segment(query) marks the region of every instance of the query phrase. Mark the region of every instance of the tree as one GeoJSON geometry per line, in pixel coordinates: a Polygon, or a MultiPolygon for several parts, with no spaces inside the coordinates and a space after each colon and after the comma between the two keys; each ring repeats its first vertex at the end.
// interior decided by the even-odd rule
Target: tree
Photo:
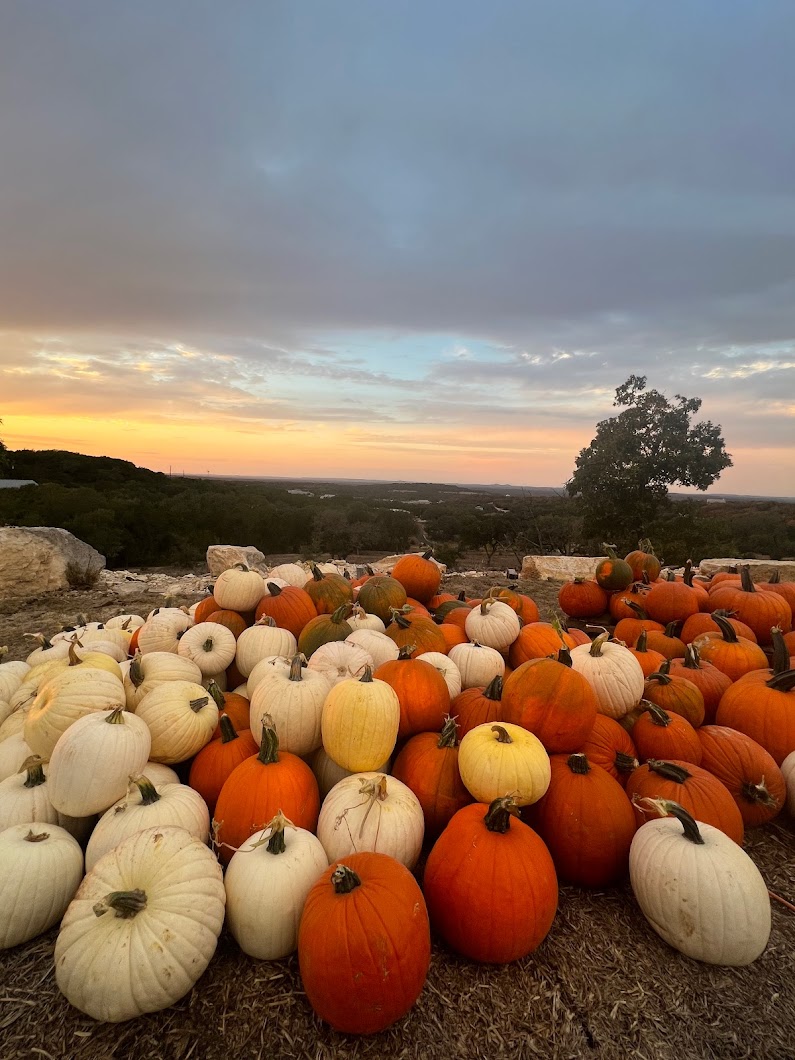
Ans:
{"type": "Polygon", "coordinates": [[[634,547],[648,525],[668,503],[667,487],[676,484],[706,490],[732,462],[721,434],[721,427],[708,421],[691,424],[691,418],[701,407],[701,399],[676,395],[672,401],[656,390],[646,390],[646,376],[632,376],[615,391],[614,406],[626,408],[622,413],[598,423],[596,436],[588,447],[581,451],[576,461],[576,470],[566,486],[569,496],[580,498],[587,535],[623,546],[634,547]]]}
{"type": "MultiPolygon", "coordinates": [[[[1,438],[0,440],[0,476],[4,477],[10,473],[10,461],[7,448],[1,438]]],[[[3,422],[0,419],[0,424],[3,422]]]]}

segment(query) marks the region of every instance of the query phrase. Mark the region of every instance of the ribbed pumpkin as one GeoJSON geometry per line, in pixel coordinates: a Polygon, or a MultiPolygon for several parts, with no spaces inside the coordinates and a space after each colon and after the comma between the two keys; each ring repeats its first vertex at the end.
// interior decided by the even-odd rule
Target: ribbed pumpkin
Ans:
{"type": "Polygon", "coordinates": [[[316,1014],[336,1030],[348,1034],[372,1034],[384,1030],[407,1013],[422,992],[430,962],[430,935],[427,910],[422,893],[410,871],[385,854],[361,853],[348,856],[343,863],[334,863],[320,878],[307,895],[299,930],[298,945],[299,966],[305,993],[316,1014]]]}
{"type": "Polygon", "coordinates": [[[683,581],[677,581],[673,573],[669,572],[668,576],[652,585],[645,598],[644,607],[649,616],[664,625],[676,621],[683,621],[699,612],[699,598],[697,592],[683,581]]]}
{"type": "Polygon", "coordinates": [[[537,604],[531,597],[507,587],[500,588],[495,586],[490,589],[484,599],[495,600],[505,603],[514,610],[522,624],[539,621],[540,616],[537,604]]]}
{"type": "Polygon", "coordinates": [[[318,821],[317,833],[330,861],[358,852],[380,852],[395,858],[411,870],[416,865],[422,846],[424,834],[424,818],[422,808],[416,796],[409,787],[393,776],[370,771],[354,774],[339,781],[325,798],[318,821]]]}
{"type": "Polygon", "coordinates": [[[515,669],[529,660],[556,656],[561,647],[572,648],[576,646],[572,637],[562,629],[559,623],[536,622],[524,626],[509,649],[508,656],[511,666],[515,669]]]}
{"type": "Polygon", "coordinates": [[[673,759],[692,763],[696,765],[701,764],[702,748],[697,731],[685,717],[673,712],[669,713],[655,704],[641,701],[641,706],[645,708],[632,727],[632,739],[638,755],[642,761],[653,759],[673,759]]]}
{"type": "Polygon", "coordinates": [[[560,879],[584,887],[601,887],[618,880],[627,873],[630,846],[636,829],[635,815],[624,789],[606,770],[590,762],[584,752],[568,755],[551,755],[551,780],[547,792],[532,809],[531,822],[548,847],[560,879]]]}
{"type": "Polygon", "coordinates": [[[312,577],[308,579],[303,588],[312,600],[318,615],[330,615],[346,604],[353,604],[353,590],[350,582],[340,574],[334,573],[323,573],[317,565],[312,566],[312,577]]]}
{"type": "Polygon", "coordinates": [[[657,671],[665,661],[665,656],[658,652],[648,649],[647,644],[647,634],[645,630],[641,632],[634,647],[628,648],[639,663],[644,674],[644,678],[657,671]]]}
{"type": "Polygon", "coordinates": [[[207,621],[210,615],[220,610],[220,606],[214,595],[210,594],[193,606],[193,621],[196,623],[207,621]]]}
{"type": "Polygon", "coordinates": [[[466,806],[456,813],[433,847],[426,862],[423,884],[432,926],[450,948],[471,960],[500,964],[520,959],[537,949],[550,930],[557,910],[558,886],[554,865],[547,847],[535,831],[515,816],[516,804],[510,797],[495,799],[490,806],[479,804],[466,806]]]}
{"type": "Polygon", "coordinates": [[[647,631],[647,645],[650,649],[660,652],[668,659],[683,658],[686,652],[686,646],[678,635],[680,627],[680,622],[670,622],[663,631],[651,630],[647,631]]]}
{"type": "Polygon", "coordinates": [[[650,539],[642,539],[638,544],[638,549],[631,551],[625,558],[625,562],[631,567],[634,581],[640,581],[645,575],[651,583],[660,576],[661,564],[654,551],[650,539]]]}
{"type": "Polygon", "coordinates": [[[217,705],[209,693],[200,685],[186,681],[170,681],[157,686],[143,698],[136,711],[138,717],[143,719],[149,727],[152,737],[151,760],[168,764],[174,764],[186,761],[195,755],[212,739],[212,735],[219,722],[219,713],[217,705]]]}
{"type": "Polygon", "coordinates": [[[643,673],[639,663],[623,644],[609,641],[609,633],[603,632],[589,645],[576,646],[570,653],[572,665],[590,684],[595,694],[599,712],[614,718],[620,718],[637,706],[643,694],[643,673]]]}
{"type": "Polygon", "coordinates": [[[600,616],[607,610],[609,597],[607,592],[599,586],[594,579],[576,578],[571,581],[565,583],[558,592],[558,604],[565,614],[573,618],[592,618],[600,616]]]}
{"type": "Polygon", "coordinates": [[[224,571],[217,577],[213,590],[213,595],[218,603],[220,609],[228,609],[243,613],[253,611],[265,592],[265,584],[261,575],[241,563],[224,571]]]}
{"type": "Polygon", "coordinates": [[[646,679],[643,695],[645,699],[667,711],[681,716],[687,720],[694,729],[704,723],[705,713],[703,695],[697,686],[682,676],[672,676],[662,670],[652,674],[646,679]]]}
{"type": "Polygon", "coordinates": [[[462,688],[484,687],[490,683],[495,676],[504,676],[506,667],[504,658],[497,650],[475,642],[467,642],[450,649],[449,656],[457,667],[461,676],[462,688]]]}
{"type": "Polygon", "coordinates": [[[504,721],[501,700],[504,680],[498,675],[486,687],[473,687],[463,690],[452,702],[450,709],[451,715],[456,718],[458,724],[459,738],[463,738],[470,730],[483,723],[504,721]]]}
{"type": "Polygon", "coordinates": [[[262,829],[280,811],[298,827],[315,831],[319,810],[319,794],[317,782],[309,766],[298,757],[288,752],[280,752],[276,730],[265,719],[259,754],[246,759],[232,771],[222,788],[216,804],[214,823],[220,858],[226,865],[237,848],[256,831],[262,829]]]}
{"type": "Polygon", "coordinates": [[[404,613],[393,609],[392,614],[392,620],[386,628],[385,634],[397,644],[399,648],[411,646],[412,657],[431,651],[446,652],[447,648],[446,640],[439,627],[431,618],[415,613],[404,613]]]}
{"type": "Polygon", "coordinates": [[[422,807],[425,823],[426,836],[436,837],[449,822],[456,811],[474,800],[461,780],[458,765],[458,730],[455,718],[448,716],[443,725],[440,733],[422,732],[408,740],[395,760],[391,774],[411,789],[417,797],[422,807]]]}
{"type": "Polygon", "coordinates": [[[350,604],[344,603],[331,613],[322,612],[315,618],[307,622],[298,638],[297,649],[308,659],[320,647],[324,644],[336,641],[344,641],[354,631],[346,620],[351,610],[350,604]]]}
{"type": "Polygon", "coordinates": [[[672,676],[684,677],[697,687],[702,693],[705,711],[704,724],[710,724],[715,721],[715,716],[721,697],[732,682],[731,678],[712,664],[701,659],[699,655],[699,651],[695,644],[689,644],[684,659],[672,659],[667,672],[672,676]]]}
{"type": "Polygon", "coordinates": [[[613,634],[615,640],[631,646],[635,646],[640,635],[644,631],[648,633],[654,631],[663,632],[665,628],[662,624],[651,619],[643,608],[631,601],[629,605],[634,614],[634,618],[623,618],[617,622],[613,634]]]}
{"type": "MultiPolygon", "coordinates": [[[[369,666],[360,680],[345,680],[329,691],[322,707],[321,726],[323,746],[331,758],[342,768],[357,773],[376,769],[389,758],[394,748],[401,720],[401,705],[398,695],[392,686],[384,680],[374,678],[369,666]]],[[[446,699],[447,694],[443,679],[427,664],[422,665],[428,667],[443,685],[446,699]]],[[[384,664],[391,667],[398,664],[384,664]]]]}
{"type": "Polygon", "coordinates": [[[579,748],[592,729],[598,708],[596,695],[586,678],[572,667],[570,653],[563,648],[554,659],[548,658],[531,660],[517,667],[504,682],[501,712],[504,720],[523,727],[536,735],[549,753],[572,752],[579,748]]]}
{"type": "Polygon", "coordinates": [[[701,611],[689,617],[684,623],[681,630],[680,637],[687,646],[701,635],[708,632],[719,633],[720,629],[715,617],[722,617],[732,626],[737,634],[755,643],[758,641],[752,629],[732,616],[730,612],[723,610],[718,610],[713,614],[701,611]]]}
{"type": "Polygon", "coordinates": [[[465,631],[471,640],[502,652],[506,651],[519,635],[521,624],[518,615],[508,604],[501,601],[487,598],[483,600],[479,606],[471,609],[465,623],[465,631]]]}
{"type": "Polygon", "coordinates": [[[401,609],[407,600],[407,593],[402,584],[393,577],[386,575],[377,575],[368,579],[360,588],[357,598],[357,602],[367,613],[376,615],[386,624],[391,619],[391,609],[401,609]]]}
{"type": "Polygon", "coordinates": [[[783,597],[789,604],[795,615],[795,582],[791,581],[785,581],[781,579],[780,570],[775,570],[771,575],[767,582],[758,587],[765,591],[774,592],[783,597]]]}
{"type": "Polygon", "coordinates": [[[407,649],[403,649],[397,660],[385,663],[376,669],[373,676],[376,680],[386,682],[395,692],[400,704],[400,721],[396,739],[400,740],[417,733],[439,731],[450,708],[450,698],[446,682],[439,672],[429,663],[420,658],[413,658],[407,649]]]}
{"type": "Polygon", "coordinates": [[[266,593],[257,604],[254,618],[258,620],[264,615],[270,615],[279,627],[288,630],[297,639],[308,622],[317,617],[318,613],[311,597],[304,589],[290,585],[281,587],[271,581],[266,581],[266,593]]]}
{"type": "Polygon", "coordinates": [[[205,619],[199,620],[194,616],[194,621],[195,625],[202,625],[206,622],[224,626],[227,629],[232,633],[235,639],[239,638],[242,632],[247,628],[249,624],[245,617],[236,611],[225,609],[217,609],[209,614],[205,619]]]}
{"type": "Polygon", "coordinates": [[[627,781],[626,793],[633,803],[639,827],[645,819],[641,809],[634,803],[642,798],[667,799],[675,802],[683,807],[697,820],[714,826],[722,831],[738,844],[742,844],[744,832],[742,816],[728,789],[713,775],[701,767],[681,761],[663,761],[653,759],[635,769],[627,781]]]}
{"type": "Polygon", "coordinates": [[[738,806],[746,827],[761,825],[773,819],[782,809],[786,800],[786,784],[781,771],[773,758],[754,740],[742,733],[724,726],[712,725],[700,728],[697,735],[703,751],[702,766],[715,776],[727,787],[738,806]]]}
{"type": "Polygon", "coordinates": [[[271,615],[263,614],[254,625],[244,631],[238,639],[234,658],[239,673],[245,678],[249,677],[258,662],[265,658],[275,655],[292,657],[297,649],[296,639],[290,631],[279,626],[271,615]]]}
{"type": "Polygon", "coordinates": [[[507,722],[481,725],[469,731],[462,740],[459,749],[459,770],[464,784],[477,801],[487,803],[508,794],[512,795],[519,806],[530,805],[539,799],[548,788],[550,775],[548,756],[538,738],[523,728],[507,722]]]}
{"type": "Polygon", "coordinates": [[[222,714],[220,720],[221,737],[213,740],[198,753],[191,764],[188,784],[203,797],[212,816],[222,787],[235,767],[247,758],[257,754],[259,749],[257,744],[248,728],[237,731],[228,715],[222,714]]]}
{"type": "Polygon", "coordinates": [[[612,593],[609,600],[608,610],[615,622],[628,618],[636,618],[636,607],[645,608],[645,602],[649,589],[649,584],[636,580],[625,591],[612,593]]]}
{"type": "Polygon", "coordinates": [[[429,551],[422,554],[410,554],[402,556],[395,564],[390,575],[402,584],[408,596],[426,604],[438,592],[441,581],[441,568],[431,560],[431,551],[429,551]]]}
{"type": "Polygon", "coordinates": [[[792,627],[792,611],[785,598],[777,593],[758,590],[751,579],[750,568],[746,565],[740,568],[741,582],[740,586],[728,584],[716,588],[710,593],[711,609],[724,608],[736,613],[738,618],[752,628],[760,645],[771,644],[771,629],[776,627],[787,633],[792,627]]]}
{"type": "Polygon", "coordinates": [[[629,733],[617,721],[597,713],[592,730],[578,750],[586,754],[591,763],[599,765],[609,772],[611,776],[625,786],[628,778],[638,765],[637,753],[629,733]]]}
{"type": "Polygon", "coordinates": [[[733,627],[722,618],[713,613],[714,619],[719,627],[720,633],[706,633],[699,636],[693,642],[702,660],[713,664],[733,681],[754,670],[763,670],[767,668],[768,660],[763,650],[758,644],[738,636],[733,627]]]}

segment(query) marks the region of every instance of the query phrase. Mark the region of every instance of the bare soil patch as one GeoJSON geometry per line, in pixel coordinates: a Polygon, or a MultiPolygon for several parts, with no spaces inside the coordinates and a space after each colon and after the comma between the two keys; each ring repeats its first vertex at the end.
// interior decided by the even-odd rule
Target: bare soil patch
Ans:
{"type": "MultiPolygon", "coordinates": [[[[28,944],[0,953],[0,1057],[11,1060],[37,1056],[97,1060],[114,1057],[132,1060],[246,1057],[358,1058],[362,1060],[521,1057],[680,1060],[687,1058],[791,1060],[795,1052],[795,914],[774,900],[773,931],[767,951],[748,969],[714,968],[685,958],[666,946],[648,927],[627,884],[597,892],[562,886],[558,915],[549,936],[534,955],[504,967],[475,965],[435,945],[427,984],[413,1010],[387,1032],[364,1040],[337,1034],[315,1018],[301,988],[297,959],[264,964],[245,957],[225,932],[206,974],[186,998],[170,1009],[117,1026],[97,1024],[69,1006],[54,984],[53,951],[57,928],[28,944]]],[[[163,602],[163,595],[144,591],[120,598],[91,589],[46,596],[20,606],[0,603],[0,644],[9,644],[11,658],[21,658],[29,651],[23,632],[52,632],[82,615],[101,620],[126,609],[144,613],[163,602]]],[[[745,845],[771,890],[795,904],[795,825],[785,817],[747,834],[745,845]]],[[[558,583],[514,582],[535,599],[545,619],[555,611],[558,583]]],[[[506,584],[503,575],[472,578],[455,575],[445,580],[445,588],[480,596],[490,584],[506,584]]]]}

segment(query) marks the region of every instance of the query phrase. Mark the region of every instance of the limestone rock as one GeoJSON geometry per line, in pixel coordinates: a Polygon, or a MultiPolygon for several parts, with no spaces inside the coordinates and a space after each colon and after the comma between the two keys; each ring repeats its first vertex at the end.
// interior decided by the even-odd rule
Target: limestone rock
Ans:
{"type": "Polygon", "coordinates": [[[779,571],[780,579],[784,581],[795,581],[795,559],[773,560],[766,559],[762,560],[747,560],[728,558],[718,558],[716,559],[702,559],[699,565],[699,573],[707,577],[711,577],[716,573],[723,571],[736,572],[739,566],[749,566],[752,579],[756,582],[767,581],[774,571],[779,571]]]}
{"type": "Polygon", "coordinates": [[[567,581],[576,577],[583,578],[593,578],[598,564],[606,557],[587,557],[577,556],[548,555],[544,556],[524,556],[520,575],[521,579],[567,581]]]}
{"type": "Polygon", "coordinates": [[[105,557],[92,547],[62,528],[46,527],[0,527],[0,598],[25,597],[90,584],[105,566],[105,557]]]}
{"type": "Polygon", "coordinates": [[[260,550],[253,546],[223,545],[209,545],[206,555],[208,569],[215,578],[224,571],[241,563],[263,575],[268,573],[268,567],[264,555],[260,550]]]}

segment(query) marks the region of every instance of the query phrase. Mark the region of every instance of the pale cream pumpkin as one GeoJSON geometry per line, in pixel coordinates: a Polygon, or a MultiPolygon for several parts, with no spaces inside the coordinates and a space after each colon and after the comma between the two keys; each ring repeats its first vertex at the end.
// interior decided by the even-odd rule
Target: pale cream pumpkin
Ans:
{"type": "Polygon", "coordinates": [[[320,840],[309,831],[296,827],[279,813],[263,831],[249,837],[233,856],[226,870],[225,877],[227,925],[244,953],[259,960],[278,960],[291,954],[297,948],[298,928],[308,892],[328,866],[328,859],[320,840]]]}
{"type": "Polygon", "coordinates": [[[111,643],[123,653],[123,657],[127,657],[132,636],[132,631],[127,631],[123,629],[110,627],[104,625],[99,629],[86,632],[81,639],[82,646],[96,651],[95,645],[111,643]]]}
{"type": "Polygon", "coordinates": [[[138,706],[136,713],[149,727],[152,740],[150,758],[154,761],[172,764],[183,762],[190,758],[209,742],[218,723],[219,710],[213,698],[201,685],[185,681],[169,681],[157,686],[145,696],[138,706]]]}
{"type": "Polygon", "coordinates": [[[368,653],[372,660],[373,670],[377,669],[383,663],[397,660],[399,653],[399,648],[396,642],[382,632],[375,629],[360,626],[346,638],[344,643],[356,645],[368,653]]]}
{"type": "Polygon", "coordinates": [[[266,592],[265,582],[260,574],[249,569],[243,563],[222,572],[216,580],[213,590],[213,595],[220,608],[243,612],[253,611],[266,592]]]}
{"type": "MultiPolygon", "coordinates": [[[[338,765],[328,754],[322,746],[306,759],[318,782],[321,803],[333,787],[341,780],[353,775],[353,772],[338,765]]],[[[388,759],[374,771],[380,773],[389,773],[389,767],[388,759]]]]}
{"type": "Polygon", "coordinates": [[[255,624],[242,632],[237,641],[235,660],[237,668],[244,677],[249,677],[256,666],[262,660],[276,656],[292,657],[297,649],[296,637],[288,630],[278,627],[273,619],[267,615],[263,615],[255,624]]]}
{"type": "Polygon", "coordinates": [[[204,622],[193,626],[185,631],[179,641],[177,653],[184,658],[190,659],[200,670],[203,676],[211,676],[225,670],[235,658],[236,648],[235,636],[230,629],[220,623],[204,622]]]}
{"type": "Polygon", "coordinates": [[[91,667],[73,666],[60,672],[42,685],[27,714],[24,726],[25,739],[34,752],[46,758],[50,757],[60,736],[79,718],[87,714],[125,706],[126,699],[121,678],[106,670],[91,667]]]}
{"type": "Polygon", "coordinates": [[[463,689],[474,687],[487,687],[496,676],[503,676],[505,671],[505,661],[500,652],[495,649],[476,642],[454,645],[449,651],[448,656],[458,668],[461,678],[461,684],[463,689]]]}
{"type": "Polygon", "coordinates": [[[374,772],[355,773],[342,780],[329,792],[322,805],[318,821],[317,834],[331,863],[354,853],[371,851],[388,854],[411,870],[418,860],[424,836],[424,819],[421,805],[411,789],[394,777],[374,772]]]}
{"type": "Polygon", "coordinates": [[[110,852],[87,875],[64,916],[55,947],[56,983],[71,1004],[98,1021],[119,1022],[169,1007],[191,990],[211,960],[223,925],[225,896],[220,865],[205,845],[181,828],[156,827],[137,833],[110,852]]]}
{"type": "Polygon", "coordinates": [[[127,631],[131,635],[144,624],[144,618],[136,614],[128,613],[112,617],[105,622],[105,627],[109,629],[121,629],[127,631]]]}
{"type": "Polygon", "coordinates": [[[352,609],[352,613],[346,620],[354,632],[365,630],[381,633],[383,634],[385,630],[385,624],[379,616],[366,612],[360,605],[355,604],[352,609]]]}
{"type": "Polygon", "coordinates": [[[254,668],[248,678],[246,684],[247,692],[243,693],[250,699],[253,699],[254,692],[261,681],[274,670],[287,674],[290,670],[292,657],[280,656],[271,656],[259,661],[254,668]]]}
{"type": "Polygon", "coordinates": [[[641,910],[651,926],[668,944],[691,958],[715,965],[744,966],[755,960],[765,950],[771,931],[771,910],[767,886],[755,864],[740,846],[715,827],[694,820],[678,804],[662,799],[642,799],[639,806],[675,816],[648,821],[638,829],[632,841],[629,857],[630,882],[641,910]]]}
{"type": "Polygon", "coordinates": [[[287,670],[271,667],[256,687],[250,702],[250,729],[255,742],[261,743],[264,715],[270,715],[278,735],[280,749],[299,755],[310,754],[322,744],[321,723],[323,704],[332,686],[324,675],[308,668],[302,655],[295,654],[287,670]]]}
{"type": "Polygon", "coordinates": [[[310,573],[307,568],[295,563],[285,563],[272,568],[267,577],[267,581],[283,581],[285,584],[301,588],[305,585],[310,573]]]}
{"type": "MultiPolygon", "coordinates": [[[[0,740],[0,781],[3,781],[19,772],[24,762],[34,753],[26,742],[21,728],[17,731],[0,740]]],[[[24,720],[24,715],[19,713],[19,717],[24,720]]]]}
{"type": "Polygon", "coordinates": [[[515,798],[517,805],[521,806],[533,804],[545,794],[551,780],[551,769],[548,754],[536,736],[520,726],[508,723],[486,723],[475,727],[465,734],[459,746],[458,766],[462,781],[477,802],[489,804],[495,799],[509,795],[515,798]]]}
{"type": "Polygon", "coordinates": [[[144,655],[154,652],[166,652],[177,653],[180,637],[192,624],[191,617],[180,609],[159,609],[150,616],[139,630],[137,644],[138,650],[144,655]]]}
{"type": "Polygon", "coordinates": [[[465,619],[465,631],[470,640],[501,652],[506,650],[519,635],[521,624],[518,616],[512,608],[502,601],[491,599],[484,599],[481,604],[472,608],[465,619]]]}
{"type": "Polygon", "coordinates": [[[193,789],[180,783],[156,786],[142,774],[131,779],[128,793],[114,804],[101,816],[92,833],[86,849],[86,870],[90,871],[101,857],[133,834],[149,827],[181,827],[205,844],[209,840],[209,813],[205,800],[193,789]]]}
{"type": "Polygon", "coordinates": [[[572,667],[583,675],[592,687],[597,699],[599,712],[614,719],[620,719],[638,706],[643,697],[645,680],[642,667],[631,651],[623,644],[607,640],[609,635],[606,631],[589,644],[576,645],[570,652],[572,667]]]}
{"type": "Polygon", "coordinates": [[[351,644],[346,641],[330,642],[319,647],[312,654],[308,664],[308,669],[324,674],[332,687],[344,680],[358,680],[363,676],[366,667],[375,668],[373,658],[367,650],[355,644],[351,644]]]}
{"type": "Polygon", "coordinates": [[[167,681],[182,680],[197,683],[202,683],[202,672],[192,660],[170,652],[152,652],[146,655],[136,652],[124,681],[127,709],[134,711],[144,696],[159,684],[167,681]]]}
{"type": "Polygon", "coordinates": [[[75,817],[83,817],[102,812],[125,795],[130,774],[138,774],[146,766],[151,748],[151,734],[144,720],[118,707],[111,712],[93,713],[80,718],[61,736],[52,753],[48,771],[49,796],[54,807],[60,812],[75,817]]]}
{"type": "Polygon", "coordinates": [[[332,759],[344,768],[356,772],[374,769],[390,757],[394,748],[400,723],[400,703],[396,692],[385,681],[373,680],[369,666],[360,680],[346,680],[332,688],[326,698],[322,709],[321,728],[323,745],[332,759]]]}
{"type": "Polygon", "coordinates": [[[14,711],[9,701],[0,697],[0,727],[5,721],[14,711]]]}
{"type": "Polygon", "coordinates": [[[25,661],[30,668],[44,663],[67,658],[71,642],[63,639],[52,642],[41,632],[34,634],[25,634],[24,636],[31,639],[36,645],[27,656],[25,661]]]}
{"type": "Polygon", "coordinates": [[[0,662],[0,699],[6,700],[10,700],[13,695],[30,669],[30,667],[27,663],[20,661],[0,662]]]}
{"type": "Polygon", "coordinates": [[[451,701],[462,691],[463,686],[461,673],[457,665],[449,656],[439,652],[427,652],[419,654],[418,658],[431,664],[443,677],[447,685],[451,701]]]}
{"type": "Polygon", "coordinates": [[[157,789],[167,784],[177,784],[181,783],[178,774],[170,767],[160,763],[148,761],[141,770],[141,774],[151,781],[151,782],[157,789]]]}
{"type": "Polygon", "coordinates": [[[66,830],[56,825],[25,822],[0,831],[0,907],[3,911],[0,921],[0,950],[29,941],[58,923],[77,890],[83,875],[83,855],[79,844],[66,830]]]}

